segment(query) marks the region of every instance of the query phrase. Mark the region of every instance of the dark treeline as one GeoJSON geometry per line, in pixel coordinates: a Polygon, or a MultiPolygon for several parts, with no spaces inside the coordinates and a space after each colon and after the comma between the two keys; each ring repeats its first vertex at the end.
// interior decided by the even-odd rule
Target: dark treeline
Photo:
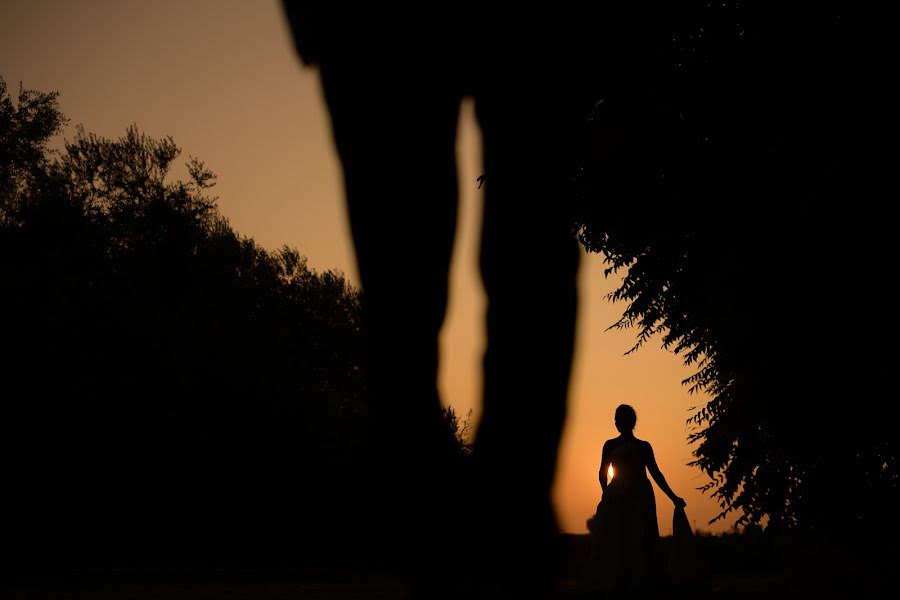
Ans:
{"type": "Polygon", "coordinates": [[[622,286],[611,295],[627,304],[619,327],[636,327],[639,344],[653,338],[679,353],[696,372],[685,384],[712,397],[692,415],[695,464],[711,476],[707,489],[722,503],[723,515],[737,510],[742,522],[816,533],[831,539],[894,539],[898,532],[897,381],[897,259],[898,71],[896,66],[898,9],[890,2],[674,2],[654,24],[634,33],[650,51],[626,55],[591,123],[595,141],[581,178],[580,237],[589,250],[605,253],[610,269],[626,273],[622,286]]]}
{"type": "MultiPolygon", "coordinates": [[[[168,182],[167,176],[180,151],[171,138],[151,139],[132,126],[121,139],[109,140],[79,130],[61,152],[51,152],[49,142],[66,125],[55,94],[21,89],[14,99],[0,78],[0,412],[2,562],[7,566],[178,566],[372,561],[389,553],[378,509],[378,470],[370,448],[364,382],[359,369],[359,293],[337,272],[316,273],[296,250],[286,247],[272,253],[233,231],[208,193],[216,177],[196,158],[188,161],[189,181],[168,182]]],[[[448,436],[457,433],[460,423],[448,412],[448,436]]]]}

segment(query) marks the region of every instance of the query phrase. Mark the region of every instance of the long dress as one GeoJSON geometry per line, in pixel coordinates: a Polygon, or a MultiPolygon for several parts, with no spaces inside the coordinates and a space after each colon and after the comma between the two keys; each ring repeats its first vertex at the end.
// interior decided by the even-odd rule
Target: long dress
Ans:
{"type": "Polygon", "coordinates": [[[635,438],[625,439],[617,438],[606,443],[605,452],[614,469],[613,479],[606,488],[594,516],[589,522],[591,537],[591,549],[587,584],[590,589],[601,592],[639,591],[651,589],[657,584],[660,573],[660,546],[654,493],[646,468],[653,454],[649,443],[635,438]]]}

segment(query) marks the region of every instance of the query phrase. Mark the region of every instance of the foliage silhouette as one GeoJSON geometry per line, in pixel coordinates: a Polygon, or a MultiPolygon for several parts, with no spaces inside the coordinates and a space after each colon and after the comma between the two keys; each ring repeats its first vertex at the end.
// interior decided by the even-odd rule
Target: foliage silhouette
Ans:
{"type": "MultiPolygon", "coordinates": [[[[364,382],[359,370],[359,293],[336,271],[314,272],[296,249],[287,247],[271,252],[233,231],[208,194],[216,176],[194,157],[188,163],[189,181],[166,181],[180,150],[171,138],[152,139],[131,126],[123,137],[111,141],[79,129],[59,153],[49,147],[66,122],[57,104],[57,94],[20,89],[16,103],[0,78],[0,266],[3,453],[6,477],[0,496],[4,525],[3,559],[8,565],[103,564],[200,564],[375,560],[386,551],[378,518],[378,478],[367,447],[371,434],[364,382]]],[[[456,440],[456,416],[447,422],[449,439],[456,440]]]]}
{"type": "Polygon", "coordinates": [[[611,272],[624,272],[623,283],[609,298],[628,303],[616,327],[637,329],[637,347],[655,337],[697,370],[684,383],[710,397],[692,416],[695,464],[712,478],[706,487],[722,503],[719,518],[737,510],[740,523],[889,537],[897,532],[898,469],[891,373],[897,357],[895,308],[890,289],[898,274],[894,238],[898,223],[892,206],[896,193],[898,77],[895,64],[897,9],[889,2],[755,3],[684,1],[670,4],[658,27],[648,27],[642,38],[655,50],[643,71],[625,62],[622,81],[635,72],[657,72],[656,87],[612,86],[591,123],[595,151],[585,159],[580,180],[579,237],[589,251],[604,253],[611,272]]]}

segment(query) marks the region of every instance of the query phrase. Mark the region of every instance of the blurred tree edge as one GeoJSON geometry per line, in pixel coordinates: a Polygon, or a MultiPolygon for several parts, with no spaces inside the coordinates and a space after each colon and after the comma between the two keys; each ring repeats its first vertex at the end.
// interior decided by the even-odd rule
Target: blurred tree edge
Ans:
{"type": "Polygon", "coordinates": [[[589,251],[604,253],[609,272],[623,272],[624,280],[609,297],[627,304],[617,328],[635,327],[638,346],[656,336],[696,371],[684,384],[709,396],[691,417],[694,462],[711,478],[705,487],[722,505],[721,518],[735,510],[739,523],[807,533],[834,539],[895,541],[898,531],[898,451],[896,398],[897,332],[897,188],[898,140],[897,4],[885,2],[701,2],[684,0],[670,3],[662,20],[635,32],[655,53],[627,55],[590,122],[592,140],[578,180],[578,237],[589,251]]]}
{"type": "MultiPolygon", "coordinates": [[[[359,294],[338,272],[315,273],[296,250],[286,247],[271,253],[233,231],[207,193],[216,177],[195,158],[187,163],[190,181],[165,182],[179,151],[172,139],[152,140],[133,127],[119,140],[108,140],[79,130],[59,153],[48,145],[67,123],[57,105],[57,94],[20,89],[16,102],[0,78],[0,381],[0,456],[4,481],[0,484],[1,561],[5,567],[112,566],[200,566],[298,564],[370,564],[390,557],[390,537],[379,512],[378,468],[371,457],[364,382],[360,372],[359,294]]],[[[461,424],[451,410],[446,421],[455,437],[461,424]]]]}

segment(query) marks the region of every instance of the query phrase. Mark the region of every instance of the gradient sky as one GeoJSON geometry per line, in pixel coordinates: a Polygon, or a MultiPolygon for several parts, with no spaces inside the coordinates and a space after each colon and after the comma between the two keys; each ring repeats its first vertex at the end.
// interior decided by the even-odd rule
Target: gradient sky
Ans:
{"type": "MultiPolygon", "coordinates": [[[[297,248],[316,270],[338,269],[356,282],[355,265],[343,208],[341,175],[315,70],[303,68],[295,56],[278,0],[77,0],[2,0],[0,7],[0,73],[14,95],[20,82],[28,89],[60,92],[61,109],[72,120],[63,137],[72,138],[76,124],[105,137],[120,137],[131,123],[152,137],[171,135],[183,150],[181,163],[195,155],[218,175],[218,206],[235,230],[271,250],[286,245],[297,248]]],[[[612,414],[619,403],[632,403],[638,414],[637,437],[651,441],[660,467],[673,489],[687,501],[687,515],[696,528],[718,532],[730,529],[735,519],[706,524],[720,510],[716,502],[696,490],[708,480],[698,469],[687,466],[693,449],[687,444],[689,408],[706,400],[689,394],[680,381],[692,373],[673,353],[660,349],[658,339],[630,356],[623,355],[634,343],[633,331],[607,331],[624,307],[611,304],[604,297],[616,284],[604,278],[602,256],[584,254],[580,274],[581,313],[567,422],[554,495],[562,528],[567,532],[582,533],[601,496],[597,475],[603,441],[616,435],[612,414]]],[[[442,337],[441,388],[445,402],[477,421],[480,405],[480,362],[484,344],[482,325],[485,301],[476,269],[476,244],[482,197],[475,180],[480,171],[480,134],[469,102],[461,110],[458,149],[461,196],[460,226],[451,278],[451,304],[442,337]]],[[[657,488],[658,518],[662,535],[671,533],[672,505],[657,488]]],[[[398,156],[397,173],[404,171],[398,156]]],[[[173,176],[187,176],[181,168],[173,176]]]]}

